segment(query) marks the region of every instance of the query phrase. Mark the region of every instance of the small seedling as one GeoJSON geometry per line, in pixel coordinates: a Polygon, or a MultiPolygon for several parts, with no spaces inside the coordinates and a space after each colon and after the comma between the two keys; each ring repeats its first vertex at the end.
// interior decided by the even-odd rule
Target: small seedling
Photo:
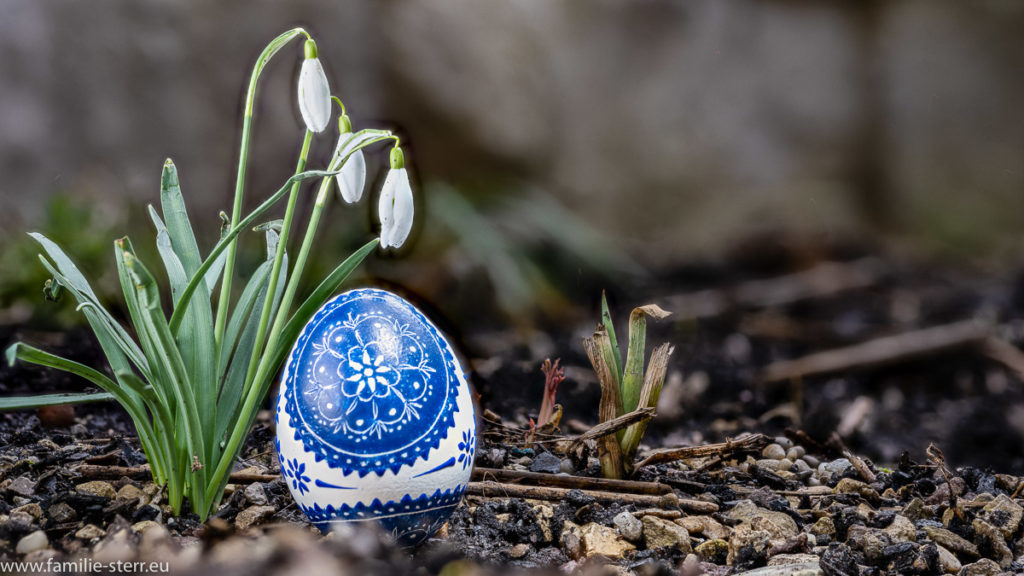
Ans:
{"type": "Polygon", "coordinates": [[[114,241],[116,266],[134,333],[122,327],[103,306],[84,275],[58,245],[41,234],[31,234],[47,255],[39,258],[52,276],[43,294],[54,301],[65,291],[73,298],[93,330],[110,366],[110,375],[19,342],[7,349],[7,358],[63,370],[84,378],[104,390],[104,394],[57,395],[0,399],[0,410],[109,399],[119,402],[131,417],[156,484],[167,486],[169,504],[177,515],[186,499],[203,522],[223,496],[228,477],[261,404],[301,329],[375,247],[397,248],[406,241],[412,226],[413,198],[397,136],[386,130],[365,129],[354,132],[341,100],[332,95],[311,36],[298,27],[274,39],[259,56],[251,76],[244,109],[239,162],[231,217],[221,214],[221,238],[205,256],[201,253],[186,210],[175,165],[168,159],[161,174],[160,211],[149,209],[156,232],[156,245],[170,285],[172,313],[166,316],[157,279],[140,259],[127,237],[114,241]],[[298,104],[306,128],[294,176],[243,219],[241,212],[256,90],[261,73],[269,60],[293,39],[305,38],[303,62],[298,84],[298,104]],[[305,300],[296,300],[297,290],[335,179],[343,199],[350,203],[360,200],[365,182],[365,166],[361,149],[379,142],[391,142],[390,167],[379,200],[380,237],[363,245],[328,274],[305,300]],[[266,259],[250,274],[240,296],[232,298],[238,235],[255,227],[266,239],[266,259]],[[334,102],[340,104],[339,137],[326,170],[305,170],[313,135],[328,128],[334,102]],[[292,259],[286,250],[303,180],[321,179],[298,254],[292,259]],[[288,196],[284,218],[260,225],[257,218],[288,196]]]}
{"type": "MultiPolygon", "coordinates": [[[[584,339],[583,345],[600,382],[602,393],[599,409],[599,421],[603,423],[640,409],[655,409],[666,376],[668,361],[675,348],[664,342],[653,350],[645,371],[644,358],[646,343],[646,320],[649,315],[656,320],[666,318],[670,313],[653,304],[635,308],[630,315],[626,361],[623,363],[606,297],[602,294],[602,315],[601,322],[591,337],[584,339]]],[[[598,444],[603,476],[607,478],[620,478],[633,472],[633,463],[640,442],[646,430],[650,414],[622,430],[601,437],[598,444]]]]}
{"type": "Polygon", "coordinates": [[[559,366],[560,359],[556,359],[553,364],[549,358],[543,362],[541,369],[545,376],[545,381],[544,394],[540,410],[537,421],[537,426],[542,427],[550,425],[557,426],[561,416],[561,406],[555,403],[557,389],[559,385],[565,378],[564,369],[559,366]]]}

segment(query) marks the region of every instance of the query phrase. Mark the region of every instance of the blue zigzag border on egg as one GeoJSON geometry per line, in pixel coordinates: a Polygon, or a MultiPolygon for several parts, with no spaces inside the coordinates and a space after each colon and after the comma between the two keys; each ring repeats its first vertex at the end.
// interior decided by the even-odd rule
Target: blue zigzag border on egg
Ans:
{"type": "Polygon", "coordinates": [[[377,521],[394,534],[400,545],[409,546],[418,544],[434,533],[449,517],[452,511],[460,502],[466,490],[467,485],[460,485],[455,488],[443,491],[439,489],[431,495],[423,494],[415,499],[407,494],[398,502],[390,501],[383,503],[377,498],[368,504],[360,502],[353,506],[343,504],[336,508],[332,504],[322,508],[318,503],[311,507],[298,504],[300,508],[313,524],[326,534],[332,523],[341,522],[377,521]]]}
{"type": "Polygon", "coordinates": [[[374,289],[362,289],[341,294],[329,301],[309,320],[297,339],[284,367],[282,381],[287,381],[292,375],[294,356],[293,352],[306,344],[314,332],[311,328],[335,309],[367,293],[383,299],[396,299],[409,308],[415,316],[435,331],[431,336],[445,357],[448,394],[441,418],[435,427],[442,429],[440,433],[416,445],[407,446],[413,453],[411,458],[396,458],[394,462],[370,466],[377,457],[361,457],[332,451],[331,446],[302,431],[302,427],[295,424],[302,421],[298,414],[298,407],[295,397],[297,387],[293,384],[285,398],[285,410],[293,423],[294,438],[301,443],[306,451],[312,453],[317,462],[326,461],[329,466],[341,470],[344,478],[356,472],[361,479],[371,473],[381,476],[389,470],[396,474],[404,466],[413,466],[420,457],[427,462],[431,451],[436,449],[455,426],[455,414],[458,410],[459,381],[456,375],[460,368],[450,345],[440,335],[440,331],[428,318],[412,305],[390,292],[374,289]],[[356,465],[363,467],[356,469],[356,465]]]}

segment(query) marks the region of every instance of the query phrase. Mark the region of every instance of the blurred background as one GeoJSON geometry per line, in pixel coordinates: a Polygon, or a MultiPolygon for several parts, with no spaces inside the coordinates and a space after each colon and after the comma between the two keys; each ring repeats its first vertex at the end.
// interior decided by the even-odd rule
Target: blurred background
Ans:
{"type": "MultiPolygon", "coordinates": [[[[42,305],[43,271],[24,232],[38,229],[63,244],[115,305],[119,301],[110,241],[128,233],[141,249],[153,249],[145,205],[158,199],[160,167],[167,156],[175,159],[194,224],[210,248],[219,228],[218,210],[230,210],[244,90],[252,64],[265,43],[288,27],[303,25],[314,33],[335,91],[344,99],[356,128],[389,127],[401,133],[417,180],[417,223],[410,246],[399,255],[368,259],[364,281],[392,285],[413,294],[464,342],[487,396],[502,376],[529,380],[539,403],[539,360],[567,355],[577,388],[595,393],[578,340],[593,324],[602,288],[623,320],[633,305],[673,297],[811,269],[822,261],[876,256],[887,262],[884,273],[851,298],[827,299],[808,308],[781,308],[783,318],[826,324],[829,338],[752,330],[749,314],[716,312],[713,322],[675,321],[656,336],[678,341],[674,367],[691,400],[714,391],[744,404],[737,412],[762,417],[778,400],[769,389],[750,388],[755,369],[778,357],[945,321],[982,317],[1013,327],[1024,295],[1018,280],[1024,237],[1024,5],[1011,0],[882,2],[595,0],[473,2],[452,0],[140,1],[0,0],[0,320],[7,325],[75,326],[74,307],[42,305]]],[[[943,413],[931,393],[975,398],[980,422],[1002,419],[991,435],[1019,465],[1024,419],[1018,375],[991,376],[991,367],[968,355],[952,370],[925,364],[892,377],[822,381],[830,429],[860,396],[904,412],[917,401],[925,417],[943,413]]],[[[302,134],[293,91],[302,45],[295,43],[268,67],[258,96],[247,200],[250,208],[291,175],[302,134]]],[[[375,197],[356,206],[332,205],[311,276],[330,267],[375,231],[375,197]]],[[[890,422],[891,447],[871,443],[876,456],[892,459],[915,420],[890,422]]],[[[331,132],[316,139],[311,166],[323,165],[337,137],[331,132]]],[[[386,156],[368,158],[374,190],[380,187],[386,156]]],[[[260,241],[248,237],[248,263],[260,258],[260,241]]],[[[707,423],[734,412],[728,407],[699,415],[707,423]]]]}

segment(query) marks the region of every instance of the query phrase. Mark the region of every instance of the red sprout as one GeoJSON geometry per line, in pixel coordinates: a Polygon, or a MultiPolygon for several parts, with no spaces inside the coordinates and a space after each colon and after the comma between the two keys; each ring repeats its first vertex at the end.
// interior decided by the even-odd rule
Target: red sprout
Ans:
{"type": "Polygon", "coordinates": [[[556,359],[553,364],[549,358],[542,363],[541,369],[545,376],[545,388],[540,411],[537,422],[539,427],[548,423],[553,413],[555,404],[555,397],[558,386],[565,378],[564,369],[559,366],[560,359],[556,359]]]}

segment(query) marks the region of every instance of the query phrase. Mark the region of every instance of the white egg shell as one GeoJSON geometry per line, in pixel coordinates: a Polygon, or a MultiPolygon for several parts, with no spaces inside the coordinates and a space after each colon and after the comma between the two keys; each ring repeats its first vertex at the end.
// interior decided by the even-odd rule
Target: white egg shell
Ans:
{"type": "Polygon", "coordinates": [[[300,509],[324,532],[338,522],[378,521],[405,545],[415,545],[430,536],[444,523],[458,505],[470,479],[476,443],[476,418],[468,382],[449,342],[436,326],[409,302],[392,293],[375,289],[358,289],[341,294],[324,305],[304,327],[286,361],[276,409],[278,455],[285,480],[300,509]]]}

